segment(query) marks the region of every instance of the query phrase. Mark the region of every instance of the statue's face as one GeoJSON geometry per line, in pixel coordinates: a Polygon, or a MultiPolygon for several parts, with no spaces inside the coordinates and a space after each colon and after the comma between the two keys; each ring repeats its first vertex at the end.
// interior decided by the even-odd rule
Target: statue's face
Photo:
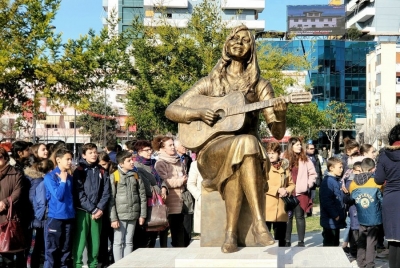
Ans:
{"type": "Polygon", "coordinates": [[[229,56],[233,59],[239,59],[248,58],[251,48],[251,38],[248,31],[243,30],[238,32],[227,42],[227,50],[226,50],[229,56]]]}

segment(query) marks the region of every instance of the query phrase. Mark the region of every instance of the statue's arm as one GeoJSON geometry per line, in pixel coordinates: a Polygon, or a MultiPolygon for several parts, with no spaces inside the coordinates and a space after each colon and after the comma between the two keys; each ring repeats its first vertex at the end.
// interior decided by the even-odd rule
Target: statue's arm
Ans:
{"type": "MultiPolygon", "coordinates": [[[[283,139],[286,129],[286,115],[287,107],[286,103],[282,103],[279,105],[274,105],[273,107],[269,107],[262,110],[262,112],[272,134],[277,140],[283,139]]],[[[271,83],[261,78],[257,86],[257,91],[260,102],[261,101],[276,98],[271,83]]]]}
{"type": "Polygon", "coordinates": [[[211,84],[208,77],[206,77],[201,79],[191,88],[184,93],[177,99],[168,106],[165,113],[166,117],[171,120],[178,123],[189,123],[193,121],[201,120],[209,124],[213,122],[217,117],[212,110],[204,108],[205,109],[196,109],[189,107],[185,105],[189,99],[194,98],[200,95],[204,95],[208,96],[211,89],[211,84]]]}

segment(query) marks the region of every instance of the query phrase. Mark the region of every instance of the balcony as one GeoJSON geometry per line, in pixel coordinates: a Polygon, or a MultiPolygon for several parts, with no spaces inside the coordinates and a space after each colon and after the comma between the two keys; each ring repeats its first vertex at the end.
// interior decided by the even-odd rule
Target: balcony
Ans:
{"type": "Polygon", "coordinates": [[[367,26],[366,27],[359,29],[364,33],[375,32],[375,27],[367,26]]]}
{"type": "Polygon", "coordinates": [[[221,8],[224,9],[242,9],[240,10],[247,9],[256,10],[260,12],[264,11],[265,5],[265,0],[245,0],[247,1],[239,0],[221,0],[221,8]]]}
{"type": "Polygon", "coordinates": [[[371,18],[375,16],[375,7],[371,6],[367,6],[352,17],[348,19],[348,20],[346,23],[346,28],[350,28],[353,25],[359,22],[364,22],[371,18]]]}
{"type": "Polygon", "coordinates": [[[247,26],[249,29],[258,31],[266,29],[265,28],[265,21],[263,20],[228,20],[230,21],[226,21],[227,25],[227,28],[233,28],[235,27],[243,24],[247,26]]]}
{"type": "Polygon", "coordinates": [[[155,18],[144,18],[144,24],[145,26],[154,27],[161,26],[167,24],[171,26],[179,28],[183,28],[187,27],[188,23],[188,19],[173,19],[155,18]]]}
{"type": "Polygon", "coordinates": [[[357,6],[357,2],[359,2],[359,0],[351,0],[346,6],[346,14],[348,15],[352,13],[356,7],[357,6]]]}
{"type": "Polygon", "coordinates": [[[169,8],[188,8],[188,0],[144,0],[144,7],[153,7],[155,6],[169,8]]]}
{"type": "Polygon", "coordinates": [[[108,9],[108,0],[102,0],[102,4],[104,11],[106,11],[107,13],[108,9]]]}

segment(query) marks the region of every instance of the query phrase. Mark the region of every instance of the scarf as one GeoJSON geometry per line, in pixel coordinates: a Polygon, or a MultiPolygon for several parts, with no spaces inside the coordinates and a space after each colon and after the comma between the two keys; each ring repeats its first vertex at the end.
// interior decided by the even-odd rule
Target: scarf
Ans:
{"type": "Polygon", "coordinates": [[[278,170],[280,169],[282,162],[280,159],[279,161],[271,163],[274,168],[278,170]]]}
{"type": "Polygon", "coordinates": [[[158,174],[154,167],[156,160],[154,159],[147,159],[143,157],[138,155],[136,159],[137,162],[149,167],[150,167],[151,171],[151,173],[155,178],[158,186],[161,188],[161,185],[163,181],[161,177],[158,174]]]}

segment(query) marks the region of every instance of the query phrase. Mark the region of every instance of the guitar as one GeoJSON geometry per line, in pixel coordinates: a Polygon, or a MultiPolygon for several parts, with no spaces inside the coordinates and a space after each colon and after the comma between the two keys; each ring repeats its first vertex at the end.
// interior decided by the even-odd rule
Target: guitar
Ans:
{"type": "MultiPolygon", "coordinates": [[[[179,141],[187,148],[193,150],[198,150],[209,141],[219,135],[230,133],[240,130],[243,126],[245,119],[245,113],[252,111],[274,106],[274,99],[267,100],[253,103],[246,104],[244,95],[241,92],[235,91],[223,97],[212,97],[201,95],[196,96],[190,99],[186,102],[185,106],[190,107],[195,109],[200,108],[208,108],[213,109],[219,115],[219,119],[212,127],[200,120],[192,122],[188,124],[184,123],[179,123],[178,125],[179,141]]],[[[297,93],[293,93],[284,97],[285,102],[297,104],[311,102],[312,96],[310,92],[301,92],[297,93]]]]}

